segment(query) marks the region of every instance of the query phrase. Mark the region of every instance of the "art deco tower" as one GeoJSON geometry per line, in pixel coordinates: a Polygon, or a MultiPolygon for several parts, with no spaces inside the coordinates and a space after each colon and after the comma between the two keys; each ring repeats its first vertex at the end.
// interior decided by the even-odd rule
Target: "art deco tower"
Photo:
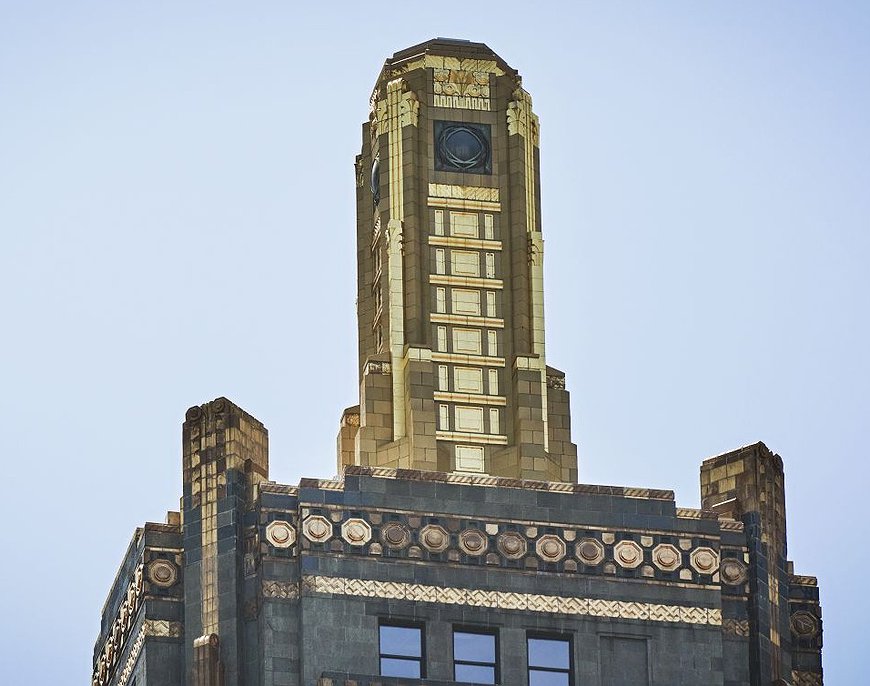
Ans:
{"type": "Polygon", "coordinates": [[[370,119],[363,127],[362,153],[356,159],[359,359],[360,405],[345,411],[339,436],[339,467],[349,464],[450,472],[473,472],[515,478],[573,482],[577,479],[576,446],[571,442],[568,394],[563,373],[546,365],[543,289],[543,244],[540,207],[539,124],[518,73],[483,43],[438,39],[401,51],[386,61],[372,94],[370,119]]]}

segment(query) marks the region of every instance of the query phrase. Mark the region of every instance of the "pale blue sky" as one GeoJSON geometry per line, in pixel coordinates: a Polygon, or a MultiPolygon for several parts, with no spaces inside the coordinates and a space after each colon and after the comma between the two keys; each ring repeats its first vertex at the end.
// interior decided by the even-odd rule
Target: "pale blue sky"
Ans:
{"type": "Polygon", "coordinates": [[[0,683],[32,686],[87,683],[100,608],[134,527],[176,508],[181,489],[180,427],[186,407],[226,394],[270,427],[272,477],[281,482],[334,474],[335,436],[341,409],[356,402],[354,168],[371,88],[385,56],[438,34],[486,42],[522,73],[542,123],[542,164],[549,363],[567,372],[583,482],[673,488],[682,506],[698,506],[698,465],[708,456],[762,439],[785,459],[790,552],[798,571],[821,577],[828,685],[861,683],[866,667],[866,527],[870,254],[870,5],[858,2],[780,2],[436,3],[321,3],[313,11],[289,2],[0,2],[0,274],[4,323],[0,346],[0,431],[5,472],[0,590],[0,683]]]}

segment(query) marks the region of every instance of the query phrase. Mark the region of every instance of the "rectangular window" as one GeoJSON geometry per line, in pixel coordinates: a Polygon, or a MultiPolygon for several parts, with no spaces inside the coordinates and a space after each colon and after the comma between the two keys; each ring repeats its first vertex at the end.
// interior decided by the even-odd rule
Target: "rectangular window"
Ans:
{"type": "Polygon", "coordinates": [[[441,352],[447,352],[447,330],[445,326],[437,326],[437,350],[441,352]]]}
{"type": "Polygon", "coordinates": [[[488,369],[488,391],[490,395],[498,395],[499,391],[498,372],[496,369],[488,369]]]}
{"type": "Polygon", "coordinates": [[[489,252],[485,254],[486,270],[486,278],[495,278],[496,274],[495,267],[495,257],[494,253],[489,252]]]}
{"type": "Polygon", "coordinates": [[[489,214],[484,214],[484,224],[485,228],[484,233],[485,239],[490,240],[494,240],[494,230],[493,215],[489,214]]]}
{"type": "Polygon", "coordinates": [[[479,223],[478,215],[474,213],[458,212],[450,211],[450,221],[451,235],[461,237],[478,238],[479,234],[478,221],[479,223]]]}
{"type": "Polygon", "coordinates": [[[486,317],[496,317],[496,296],[495,292],[491,291],[486,291],[486,317]]]}
{"type": "Polygon", "coordinates": [[[449,405],[440,404],[439,407],[439,429],[446,431],[450,429],[449,418],[449,405]]]}
{"type": "Polygon", "coordinates": [[[461,276],[480,277],[480,266],[479,253],[470,251],[451,250],[451,274],[461,276]]]}
{"type": "Polygon", "coordinates": [[[487,333],[487,343],[488,355],[493,356],[498,356],[498,341],[497,332],[493,330],[489,330],[487,333]]]}
{"type": "Polygon", "coordinates": [[[446,289],[442,287],[438,287],[436,290],[436,313],[446,313],[446,289]]]}
{"type": "Polygon", "coordinates": [[[478,684],[498,684],[497,663],[497,646],[496,635],[492,632],[454,629],[453,635],[454,681],[478,684]]]}
{"type": "Polygon", "coordinates": [[[468,315],[480,315],[480,291],[475,290],[459,289],[451,288],[452,304],[452,311],[455,314],[468,315]]]}
{"type": "Polygon", "coordinates": [[[444,214],[443,210],[435,210],[435,235],[442,236],[444,235],[444,214]]]}
{"type": "Polygon", "coordinates": [[[500,416],[498,408],[490,408],[489,413],[489,433],[494,434],[500,434],[500,416]]]}
{"type": "Polygon", "coordinates": [[[572,682],[571,675],[572,670],[571,649],[570,640],[529,636],[527,640],[528,658],[528,686],[571,686],[572,682]]]}
{"type": "Polygon", "coordinates": [[[436,264],[436,274],[446,274],[446,262],[445,251],[442,247],[435,250],[436,264]]]}
{"type": "Polygon", "coordinates": [[[483,385],[482,370],[478,368],[456,367],[454,370],[454,391],[460,393],[483,393],[483,385]]]}
{"type": "Polygon", "coordinates": [[[448,391],[448,367],[445,365],[438,365],[438,390],[443,391],[448,391]]]}
{"type": "Polygon", "coordinates": [[[482,349],[481,342],[481,331],[476,329],[453,328],[453,352],[467,354],[481,354],[482,349]]]}
{"type": "Polygon", "coordinates": [[[484,451],[482,447],[457,445],[455,455],[456,455],[455,466],[456,470],[468,472],[476,472],[480,473],[484,472],[484,451]]]}
{"type": "Polygon", "coordinates": [[[407,625],[398,625],[382,623],[379,628],[379,641],[380,675],[385,676],[394,676],[416,678],[421,678],[425,676],[423,645],[423,632],[421,626],[407,625]]]}
{"type": "Polygon", "coordinates": [[[455,409],[455,422],[456,430],[462,432],[483,433],[484,429],[483,424],[483,408],[479,407],[469,407],[457,406],[455,409]]]}

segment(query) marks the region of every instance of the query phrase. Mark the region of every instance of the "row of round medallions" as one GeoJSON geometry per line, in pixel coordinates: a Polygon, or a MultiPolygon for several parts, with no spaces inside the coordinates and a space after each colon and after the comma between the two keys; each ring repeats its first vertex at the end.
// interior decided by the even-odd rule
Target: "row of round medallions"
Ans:
{"type": "MultiPolygon", "coordinates": [[[[720,571],[721,581],[733,585],[744,584],[747,578],[747,566],[738,559],[728,558],[720,562],[718,552],[711,548],[701,546],[691,550],[688,563],[698,574],[713,575],[720,571]]],[[[543,534],[534,540],[534,551],[541,562],[558,563],[568,555],[568,546],[562,538],[554,534],[543,534]]],[[[645,559],[644,547],[632,540],[623,540],[613,543],[613,559],[622,568],[632,570],[641,566],[645,559]]],[[[528,554],[529,541],[517,531],[504,531],[495,538],[498,551],[506,560],[518,560],[528,554]]],[[[655,567],[664,572],[675,572],[683,566],[683,555],[678,547],[669,543],[661,543],[651,548],[650,557],[655,567]]],[[[419,530],[417,538],[420,546],[431,553],[441,553],[450,546],[450,533],[439,524],[427,524],[419,530]]],[[[412,545],[412,533],[407,525],[391,520],[380,527],[380,539],[391,550],[402,550],[412,545]]],[[[369,543],[373,536],[371,525],[361,518],[350,518],[341,523],[341,537],[348,545],[362,547],[369,543]]],[[[575,556],[584,565],[594,567],[604,562],[606,554],[605,545],[599,539],[586,537],[575,542],[575,556]]],[[[479,529],[467,528],[458,533],[458,545],[462,552],[473,557],[481,556],[489,551],[488,535],[479,529]]],[[[332,522],[320,515],[310,515],[302,522],[302,533],[312,543],[326,543],[334,534],[332,522]]],[[[276,520],[266,526],[266,539],[275,548],[290,548],[296,541],[296,530],[288,521],[276,520]]]]}

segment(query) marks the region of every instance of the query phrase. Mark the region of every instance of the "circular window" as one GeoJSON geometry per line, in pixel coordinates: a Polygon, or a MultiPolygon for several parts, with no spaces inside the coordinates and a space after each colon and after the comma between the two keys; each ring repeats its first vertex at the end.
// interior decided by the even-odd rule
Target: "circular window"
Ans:
{"type": "Polygon", "coordinates": [[[444,166],[464,170],[486,167],[489,156],[489,146],[485,137],[477,130],[466,126],[458,125],[444,127],[438,137],[437,148],[440,160],[444,166]]]}

